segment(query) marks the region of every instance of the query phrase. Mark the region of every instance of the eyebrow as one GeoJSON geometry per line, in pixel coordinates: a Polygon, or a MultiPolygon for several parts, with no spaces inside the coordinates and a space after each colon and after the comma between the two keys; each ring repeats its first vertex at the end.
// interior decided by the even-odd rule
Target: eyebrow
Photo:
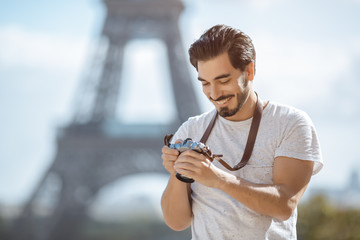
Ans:
{"type": "MultiPolygon", "coordinates": [[[[229,77],[231,75],[228,73],[226,74],[222,74],[214,78],[214,80],[217,80],[229,77]]],[[[208,81],[200,77],[198,77],[198,80],[201,81],[208,81]]]]}

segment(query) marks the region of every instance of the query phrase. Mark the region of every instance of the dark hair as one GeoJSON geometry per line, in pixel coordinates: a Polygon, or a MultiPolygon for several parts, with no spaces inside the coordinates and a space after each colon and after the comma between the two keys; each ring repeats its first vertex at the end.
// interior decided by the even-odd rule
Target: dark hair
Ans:
{"type": "Polygon", "coordinates": [[[237,29],[224,25],[216,25],[211,28],[205,32],[202,36],[191,45],[189,49],[189,55],[191,64],[198,70],[198,61],[205,61],[218,56],[226,52],[228,53],[232,66],[237,69],[244,71],[247,65],[252,62],[254,63],[254,68],[255,70],[256,53],[252,41],[249,36],[237,29]]]}

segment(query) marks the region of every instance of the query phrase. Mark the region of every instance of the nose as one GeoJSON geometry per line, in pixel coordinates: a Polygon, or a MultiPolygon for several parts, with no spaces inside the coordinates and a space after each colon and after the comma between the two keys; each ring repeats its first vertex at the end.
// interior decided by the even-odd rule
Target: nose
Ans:
{"type": "Polygon", "coordinates": [[[221,92],[221,91],[218,87],[214,86],[209,87],[211,88],[210,91],[210,95],[211,99],[216,100],[222,95],[221,92]]]}

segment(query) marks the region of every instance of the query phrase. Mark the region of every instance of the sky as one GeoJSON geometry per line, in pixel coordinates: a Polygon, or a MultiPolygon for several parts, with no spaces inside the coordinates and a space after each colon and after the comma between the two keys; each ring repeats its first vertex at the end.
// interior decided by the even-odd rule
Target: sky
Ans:
{"type": "MultiPolygon", "coordinates": [[[[358,146],[360,141],[360,96],[358,92],[360,88],[360,0],[296,0],[292,1],[278,0],[226,0],[222,1],[208,0],[184,0],[185,8],[179,23],[184,50],[209,27],[221,23],[241,29],[252,38],[257,52],[257,70],[253,87],[263,99],[288,104],[306,111],[313,121],[319,135],[325,165],[322,171],[313,177],[310,188],[341,188],[346,185],[352,170],[360,171],[360,150],[358,146]]],[[[76,98],[82,81],[90,71],[92,57],[99,42],[99,35],[106,12],[100,0],[54,1],[36,0],[0,1],[0,204],[20,204],[25,201],[54,157],[57,130],[69,122],[76,108],[76,98]]],[[[124,122],[169,122],[175,114],[169,92],[168,71],[164,69],[165,47],[155,39],[144,41],[134,41],[125,48],[125,56],[130,59],[121,77],[126,78],[142,79],[146,72],[151,76],[146,84],[140,81],[123,82],[129,90],[121,93],[118,106],[125,114],[124,122]],[[136,62],[145,67],[144,71],[134,71],[136,62]]],[[[158,206],[159,196],[166,183],[166,175],[136,175],[120,180],[104,189],[96,201],[108,202],[109,206],[135,197],[151,199],[154,206],[158,206]],[[144,184],[138,184],[145,179],[152,179],[144,184]],[[119,190],[125,194],[118,196],[119,190]]],[[[196,72],[189,66],[197,95],[203,111],[208,111],[212,107],[202,95],[200,86],[196,80],[196,72]]]]}

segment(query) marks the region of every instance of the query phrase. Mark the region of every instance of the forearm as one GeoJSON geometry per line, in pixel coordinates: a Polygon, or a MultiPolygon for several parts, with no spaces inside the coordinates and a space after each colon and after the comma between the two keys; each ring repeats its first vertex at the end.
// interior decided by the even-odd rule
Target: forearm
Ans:
{"type": "Polygon", "coordinates": [[[273,184],[256,184],[235,176],[230,173],[219,168],[213,165],[210,160],[203,155],[194,151],[186,151],[180,155],[174,167],[177,172],[184,175],[192,178],[199,183],[209,187],[220,189],[231,197],[253,210],[259,213],[282,220],[286,220],[291,216],[307,187],[311,178],[313,170],[314,162],[286,157],[276,157],[274,161],[272,180],[273,184]]]}
{"type": "Polygon", "coordinates": [[[230,196],[243,204],[249,208],[259,213],[276,218],[280,220],[285,220],[289,218],[296,207],[300,197],[291,193],[284,185],[268,184],[255,184],[245,180],[237,177],[230,174],[225,174],[219,181],[218,188],[226,193],[230,196]]]}
{"type": "Polygon", "coordinates": [[[171,174],[167,187],[164,192],[162,196],[161,203],[162,210],[166,224],[171,228],[177,231],[183,230],[190,226],[192,218],[191,204],[190,199],[190,192],[189,187],[187,184],[177,180],[175,176],[171,174]]]}

